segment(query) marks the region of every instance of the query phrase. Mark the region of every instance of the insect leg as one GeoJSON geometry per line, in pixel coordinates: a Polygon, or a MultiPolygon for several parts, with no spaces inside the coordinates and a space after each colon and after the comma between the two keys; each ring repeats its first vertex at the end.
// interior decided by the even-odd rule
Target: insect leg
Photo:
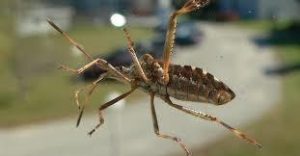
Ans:
{"type": "Polygon", "coordinates": [[[100,68],[108,71],[115,76],[119,77],[126,81],[126,82],[130,82],[131,80],[121,73],[110,64],[106,61],[102,59],[98,58],[97,59],[93,59],[85,49],[71,37],[65,32],[60,28],[53,22],[49,19],[48,18],[48,23],[56,30],[64,36],[67,40],[68,41],[85,55],[91,62],[86,65],[83,67],[77,70],[72,69],[65,66],[61,66],[61,68],[70,71],[77,72],[81,73],[82,72],[93,65],[97,65],[100,68]]]}
{"type": "Polygon", "coordinates": [[[103,110],[116,103],[120,100],[126,97],[132,93],[134,90],[135,92],[136,87],[133,87],[131,90],[121,95],[102,105],[98,108],[99,122],[88,134],[91,135],[104,123],[104,119],[102,113],[103,110]]]}
{"type": "Polygon", "coordinates": [[[79,101],[79,94],[85,89],[80,89],[76,91],[74,96],[75,98],[75,102],[79,109],[79,115],[77,119],[76,126],[77,127],[79,126],[83,113],[85,109],[86,104],[87,104],[90,97],[96,88],[98,83],[99,82],[104,79],[107,75],[107,73],[103,73],[105,74],[101,74],[98,79],[93,82],[92,83],[89,87],[87,94],[85,97],[84,103],[81,105],[79,101]]]}
{"type": "Polygon", "coordinates": [[[215,122],[221,125],[226,128],[230,131],[235,135],[240,138],[250,143],[255,145],[259,148],[262,148],[262,145],[257,142],[256,140],[251,138],[244,133],[230,126],[226,123],[216,117],[213,116],[205,113],[195,111],[180,105],[175,104],[171,101],[169,97],[164,98],[164,100],[171,106],[177,109],[194,116],[205,120],[215,122]]]}
{"type": "MultiPolygon", "coordinates": [[[[80,89],[75,91],[74,98],[75,98],[75,102],[79,109],[79,115],[77,120],[76,127],[78,127],[80,123],[81,118],[83,114],[83,112],[85,108],[85,106],[88,102],[88,100],[90,96],[93,92],[96,87],[98,82],[100,81],[108,75],[108,73],[103,73],[105,74],[100,75],[100,77],[92,83],[92,84],[85,98],[85,100],[82,106],[82,108],[79,101],[79,94],[85,89],[80,89]]],[[[76,74],[80,74],[90,67],[97,63],[100,59],[96,59],[91,62],[87,64],[81,68],[77,69],[72,69],[74,68],[67,67],[63,65],[60,66],[61,69],[72,72],[76,74]]],[[[121,73],[114,68],[114,67],[107,63],[106,63],[107,67],[103,69],[106,69],[114,73],[118,73],[117,74],[114,74],[118,77],[120,77],[126,80],[128,78],[124,76],[124,77],[118,75],[119,72],[121,75],[121,73]]],[[[104,63],[107,61],[104,60],[102,61],[105,61],[104,63]]],[[[129,78],[128,80],[130,81],[129,78]]]]}
{"type": "Polygon", "coordinates": [[[74,69],[66,66],[64,65],[60,65],[59,69],[61,69],[67,71],[72,72],[76,74],[80,74],[87,70],[89,68],[96,64],[96,65],[100,65],[101,69],[107,70],[110,73],[115,76],[124,80],[128,82],[132,81],[120,72],[114,67],[106,61],[102,59],[98,58],[78,69],[74,69]]]}
{"type": "Polygon", "coordinates": [[[60,69],[70,72],[72,72],[76,74],[80,74],[87,70],[87,69],[96,64],[98,63],[96,62],[100,60],[96,59],[94,60],[89,63],[78,69],[76,69],[69,67],[65,65],[60,65],[59,68],[60,69]]]}
{"type": "MultiPolygon", "coordinates": [[[[81,118],[83,114],[83,112],[85,108],[85,106],[88,102],[88,100],[90,96],[93,92],[96,87],[98,82],[102,80],[107,74],[108,73],[103,73],[105,74],[100,75],[100,77],[92,83],[88,92],[85,98],[85,100],[82,106],[81,105],[80,103],[79,96],[82,91],[86,90],[87,87],[76,90],[74,94],[75,103],[77,106],[79,110],[79,115],[77,120],[76,127],[78,127],[80,123],[81,118]]],[[[90,63],[82,67],[83,68],[75,69],[71,68],[61,64],[59,68],[64,70],[67,71],[72,72],[76,74],[80,74],[90,67],[95,64],[97,60],[95,60],[90,63]]]]}
{"type": "Polygon", "coordinates": [[[177,23],[177,17],[183,14],[185,14],[193,11],[199,9],[197,8],[203,7],[209,3],[209,0],[188,0],[182,8],[172,13],[169,19],[168,27],[166,35],[165,43],[164,47],[163,60],[164,64],[163,67],[164,75],[163,73],[165,85],[166,84],[169,82],[169,73],[168,75],[170,61],[172,53],[173,53],[175,36],[177,23]]]}
{"type": "Polygon", "coordinates": [[[157,117],[155,109],[154,100],[154,93],[152,93],[150,94],[151,100],[151,111],[153,123],[154,131],[157,136],[165,139],[169,139],[174,141],[180,145],[184,150],[185,151],[187,156],[191,156],[191,152],[188,149],[186,145],[182,142],[180,138],[173,136],[172,136],[165,134],[160,133],[157,117]]]}
{"type": "Polygon", "coordinates": [[[71,37],[59,27],[52,21],[49,19],[47,19],[48,23],[56,30],[60,33],[73,45],[85,55],[90,61],[93,60],[93,59],[85,49],[84,51],[84,48],[79,44],[71,37]]]}
{"type": "Polygon", "coordinates": [[[135,66],[136,67],[138,72],[139,72],[139,74],[143,79],[146,82],[150,80],[146,77],[146,76],[144,72],[136,55],[136,53],[133,47],[134,47],[134,43],[131,38],[127,29],[125,27],[123,30],[125,33],[128,43],[128,50],[131,57],[135,66]]]}

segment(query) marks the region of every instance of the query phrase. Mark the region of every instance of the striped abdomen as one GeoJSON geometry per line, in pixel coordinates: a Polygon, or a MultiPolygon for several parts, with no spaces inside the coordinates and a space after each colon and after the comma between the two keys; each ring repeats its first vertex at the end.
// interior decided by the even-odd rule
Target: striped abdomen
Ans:
{"type": "Polygon", "coordinates": [[[220,81],[211,74],[205,71],[200,68],[193,68],[190,66],[170,65],[169,73],[170,79],[169,83],[167,87],[167,94],[172,97],[182,100],[191,101],[206,102],[219,105],[224,104],[232,100],[235,96],[234,92],[222,82],[220,81]]]}

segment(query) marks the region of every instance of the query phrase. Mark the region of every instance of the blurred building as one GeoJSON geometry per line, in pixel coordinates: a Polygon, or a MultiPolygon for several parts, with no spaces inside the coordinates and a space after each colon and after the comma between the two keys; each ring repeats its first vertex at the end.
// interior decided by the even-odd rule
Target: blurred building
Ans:
{"type": "Polygon", "coordinates": [[[73,13],[74,13],[73,8],[67,5],[56,5],[56,6],[45,3],[40,1],[26,0],[17,0],[15,6],[16,8],[14,12],[15,16],[15,21],[16,25],[15,27],[16,31],[19,36],[23,37],[40,34],[44,34],[48,33],[53,30],[49,26],[47,22],[47,18],[49,18],[53,20],[57,23],[63,28],[66,29],[71,26],[73,13]]]}
{"type": "Polygon", "coordinates": [[[48,33],[50,30],[46,21],[47,18],[50,18],[56,21],[62,28],[67,29],[72,23],[73,18],[81,18],[77,21],[87,20],[86,21],[98,23],[109,23],[111,15],[117,12],[129,17],[131,17],[131,21],[136,24],[141,23],[145,23],[145,25],[153,25],[157,24],[157,20],[155,20],[154,15],[158,12],[159,8],[168,6],[165,0],[67,0],[63,1],[57,0],[16,0],[16,9],[15,13],[16,15],[17,31],[20,36],[25,36],[44,33],[48,33]],[[146,20],[140,20],[142,19],[148,19],[146,20]]]}
{"type": "Polygon", "coordinates": [[[271,19],[275,18],[279,20],[299,20],[300,18],[300,1],[298,0],[219,0],[218,2],[220,11],[224,13],[231,12],[238,14],[240,18],[253,19],[271,19]]]}
{"type": "MultiPolygon", "coordinates": [[[[86,19],[87,21],[99,23],[108,23],[111,15],[117,12],[129,17],[130,23],[139,24],[143,24],[147,26],[151,26],[155,25],[160,21],[167,19],[170,11],[171,5],[178,4],[181,6],[187,0],[63,0],[16,0],[17,8],[15,11],[17,15],[17,29],[20,34],[27,35],[34,33],[47,33],[49,29],[45,20],[48,16],[64,27],[69,27],[73,18],[79,18],[82,20],[86,19]],[[156,16],[160,18],[159,20],[153,16],[156,16]]],[[[208,19],[230,20],[245,19],[265,19],[288,20],[300,20],[300,0],[212,0],[211,4],[208,6],[190,15],[196,15],[195,18],[208,19]]]]}
{"type": "Polygon", "coordinates": [[[109,14],[107,13],[116,12],[120,12],[124,14],[133,14],[139,16],[147,16],[152,14],[155,13],[158,4],[158,0],[70,0],[70,4],[74,7],[77,14],[82,15],[103,16],[109,14]]]}
{"type": "Polygon", "coordinates": [[[276,18],[280,20],[300,20],[300,1],[298,0],[271,0],[273,1],[267,0],[259,0],[259,5],[262,7],[259,7],[259,12],[258,17],[263,18],[276,18]]]}

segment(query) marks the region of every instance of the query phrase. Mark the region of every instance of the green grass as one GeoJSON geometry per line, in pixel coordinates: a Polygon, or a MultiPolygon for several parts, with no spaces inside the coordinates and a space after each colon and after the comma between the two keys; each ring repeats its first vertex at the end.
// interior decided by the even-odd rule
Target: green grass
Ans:
{"type": "MultiPolygon", "coordinates": [[[[7,16],[0,21],[0,75],[0,127],[13,127],[30,123],[43,122],[49,120],[53,120],[71,116],[73,117],[77,116],[77,109],[74,103],[73,94],[75,90],[87,85],[79,82],[73,74],[57,70],[58,64],[61,63],[77,68],[86,63],[84,58],[72,55],[70,45],[65,41],[61,35],[57,33],[46,36],[35,36],[23,38],[19,38],[15,37],[12,27],[12,23],[7,16]]],[[[92,26],[85,24],[79,24],[67,32],[79,42],[93,55],[106,53],[115,48],[122,46],[127,46],[126,41],[122,29],[116,29],[106,26],[92,26]]],[[[124,91],[128,89],[128,86],[119,84],[107,83],[102,83],[90,101],[91,105],[87,111],[92,110],[99,106],[109,91],[124,91]]],[[[151,38],[151,30],[143,28],[134,27],[129,29],[131,34],[135,41],[139,41],[143,39],[151,38]]]]}
{"type": "Polygon", "coordinates": [[[274,23],[269,21],[262,20],[260,21],[256,21],[250,20],[248,21],[238,21],[234,22],[235,25],[245,28],[258,30],[259,31],[265,31],[269,29],[274,27],[274,23]]]}
{"type": "Polygon", "coordinates": [[[282,21],[278,22],[274,21],[260,20],[247,20],[245,21],[238,21],[234,22],[234,24],[241,27],[258,31],[264,31],[262,32],[269,31],[274,28],[278,29],[281,29],[288,26],[290,23],[290,21],[282,21]]]}
{"type": "MultiPolygon", "coordinates": [[[[209,156],[282,156],[293,156],[300,155],[299,144],[300,146],[300,119],[298,115],[300,111],[300,72],[298,71],[287,75],[282,78],[282,86],[283,98],[279,105],[273,109],[272,113],[265,114],[264,118],[256,124],[249,126],[247,132],[253,136],[263,144],[264,148],[260,150],[256,149],[254,146],[246,144],[242,141],[231,136],[231,135],[216,143],[208,146],[205,150],[194,151],[196,155],[209,156]]],[[[300,57],[300,46],[292,44],[293,45],[274,45],[275,48],[279,57],[282,61],[282,63],[299,63],[300,57]]],[[[268,27],[266,22],[263,27],[259,26],[254,26],[255,28],[260,27],[261,31],[266,31],[268,27]]],[[[265,97],[269,99],[273,97],[265,97]]]]}

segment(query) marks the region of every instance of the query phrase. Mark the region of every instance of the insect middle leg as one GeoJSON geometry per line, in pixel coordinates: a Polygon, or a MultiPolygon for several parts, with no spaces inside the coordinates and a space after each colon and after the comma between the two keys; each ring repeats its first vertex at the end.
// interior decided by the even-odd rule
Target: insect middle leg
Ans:
{"type": "Polygon", "coordinates": [[[132,87],[131,90],[115,98],[110,101],[107,102],[99,107],[98,109],[99,123],[87,134],[92,135],[104,122],[104,118],[102,112],[104,110],[110,106],[111,106],[116,103],[120,100],[127,97],[129,95],[134,91],[136,90],[136,87],[132,87]]]}
{"type": "MultiPolygon", "coordinates": [[[[83,113],[88,102],[89,98],[92,94],[96,87],[98,82],[99,82],[103,79],[109,74],[106,72],[99,76],[99,78],[93,82],[92,82],[91,86],[86,86],[88,87],[77,89],[79,90],[76,90],[74,95],[75,103],[77,106],[79,110],[79,114],[77,119],[76,126],[77,127],[79,126],[83,113]],[[82,92],[82,91],[86,90],[88,89],[88,91],[86,95],[85,96],[83,104],[80,104],[80,102],[79,97],[82,92]],[[91,88],[87,88],[89,87],[91,88]]],[[[60,67],[59,68],[66,71],[72,72],[76,74],[80,74],[92,66],[97,63],[98,59],[95,59],[95,60],[87,64],[81,68],[77,69],[75,69],[68,67],[64,65],[60,65],[60,67]]]]}
{"type": "Polygon", "coordinates": [[[205,120],[215,122],[221,125],[230,131],[235,135],[240,138],[260,148],[263,146],[256,141],[256,140],[251,138],[244,133],[232,127],[226,123],[216,117],[213,116],[202,112],[198,112],[185,107],[180,105],[174,104],[169,97],[166,97],[162,99],[170,105],[170,106],[175,108],[179,110],[194,116],[205,120]]]}
{"type": "Polygon", "coordinates": [[[92,84],[85,88],[77,90],[76,92],[75,90],[75,94],[74,96],[76,105],[78,106],[79,111],[79,115],[77,119],[76,126],[77,127],[79,126],[83,113],[85,109],[85,107],[88,103],[88,101],[90,97],[96,88],[99,82],[104,79],[107,75],[107,73],[104,73],[100,75],[98,79],[93,82],[92,83],[92,84]],[[87,94],[85,96],[83,104],[81,105],[79,101],[79,95],[84,89],[85,91],[87,87],[88,89],[87,94]]]}
{"type": "Polygon", "coordinates": [[[188,149],[186,145],[182,142],[180,138],[173,136],[161,133],[159,129],[159,127],[156,113],[155,109],[154,100],[154,95],[156,94],[152,93],[150,94],[151,102],[151,111],[153,123],[154,131],[157,136],[165,139],[169,139],[174,141],[180,145],[186,153],[187,156],[191,156],[191,152],[188,149]]]}

